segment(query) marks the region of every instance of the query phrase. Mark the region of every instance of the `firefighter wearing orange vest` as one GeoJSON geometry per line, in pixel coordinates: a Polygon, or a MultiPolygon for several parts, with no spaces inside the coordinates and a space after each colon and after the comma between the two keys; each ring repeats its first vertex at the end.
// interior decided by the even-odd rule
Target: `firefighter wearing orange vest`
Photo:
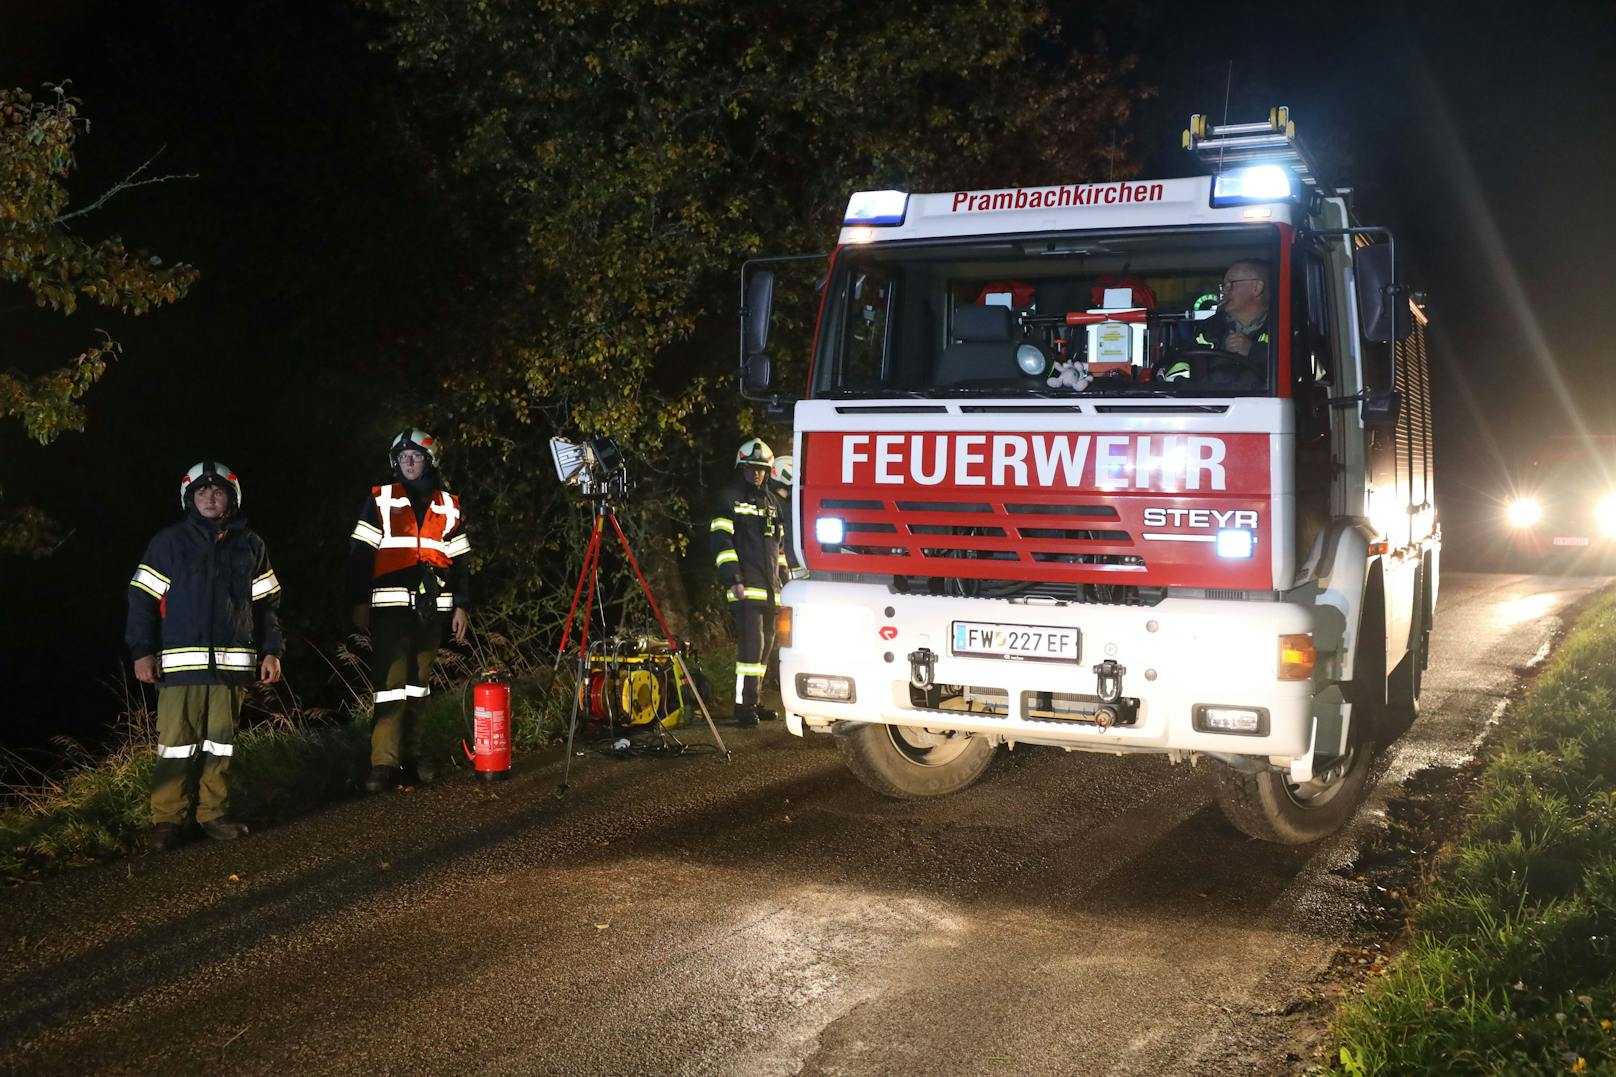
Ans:
{"type": "Polygon", "coordinates": [[[426,783],[435,777],[435,761],[421,753],[422,720],[430,693],[430,674],[446,621],[456,642],[463,641],[469,625],[469,546],[459,497],[443,488],[437,440],[419,429],[403,430],[393,441],[388,455],[393,482],[371,488],[350,538],[349,577],[355,625],[372,636],[372,682],[375,695],[370,770],[363,784],[367,792],[381,792],[402,780],[426,783]]]}

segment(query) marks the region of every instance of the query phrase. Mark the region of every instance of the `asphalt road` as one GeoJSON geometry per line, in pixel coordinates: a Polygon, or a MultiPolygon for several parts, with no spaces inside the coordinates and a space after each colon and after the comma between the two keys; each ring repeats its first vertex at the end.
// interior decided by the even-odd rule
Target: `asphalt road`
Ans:
{"type": "Polygon", "coordinates": [[[1205,771],[1154,759],[1019,749],[966,794],[927,803],[886,802],[850,778],[828,736],[794,740],[778,725],[727,733],[736,758],[580,758],[566,799],[554,797],[559,767],[531,764],[492,789],[462,777],[426,790],[351,801],[231,845],[206,844],[65,873],[44,883],[0,892],[0,1070],[15,1073],[296,1073],[789,1074],[1272,1073],[1285,1033],[1282,1016],[1325,967],[1361,897],[1344,866],[1399,778],[1424,765],[1465,759],[1525,671],[1543,658],[1564,610],[1606,579],[1445,574],[1421,722],[1382,762],[1386,775],[1348,832],[1312,848],[1278,848],[1247,840],[1222,821],[1205,771]]]}

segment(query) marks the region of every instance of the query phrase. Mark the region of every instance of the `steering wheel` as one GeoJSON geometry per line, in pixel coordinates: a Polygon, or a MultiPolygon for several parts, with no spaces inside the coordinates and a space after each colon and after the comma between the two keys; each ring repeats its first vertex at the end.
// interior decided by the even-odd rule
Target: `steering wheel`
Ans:
{"type": "Polygon", "coordinates": [[[1186,348],[1169,353],[1163,367],[1178,362],[1188,362],[1190,369],[1190,383],[1208,387],[1223,388],[1238,388],[1255,387],[1262,383],[1264,371],[1261,361],[1220,348],[1186,348]]]}

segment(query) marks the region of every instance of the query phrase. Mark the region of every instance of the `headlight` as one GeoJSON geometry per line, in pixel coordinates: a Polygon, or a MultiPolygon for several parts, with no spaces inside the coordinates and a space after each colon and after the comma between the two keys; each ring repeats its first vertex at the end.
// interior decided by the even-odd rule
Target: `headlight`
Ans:
{"type": "Polygon", "coordinates": [[[1218,557],[1229,559],[1250,559],[1253,555],[1256,535],[1250,530],[1241,528],[1227,529],[1217,530],[1215,538],[1215,548],[1218,557]]]}
{"type": "Polygon", "coordinates": [[[857,701],[853,679],[841,676],[809,674],[797,674],[795,681],[798,694],[804,698],[849,703],[857,701]]]}
{"type": "Polygon", "coordinates": [[[1536,500],[1529,498],[1516,498],[1509,503],[1507,512],[1510,523],[1518,527],[1528,527],[1534,525],[1541,519],[1542,513],[1541,507],[1536,500]]]}
{"type": "Polygon", "coordinates": [[[845,538],[845,524],[841,518],[824,516],[816,518],[815,525],[815,536],[820,545],[833,546],[842,544],[845,538]]]}
{"type": "Polygon", "coordinates": [[[1603,498],[1598,504],[1596,510],[1596,519],[1602,531],[1607,534],[1616,534],[1616,494],[1603,498]]]}

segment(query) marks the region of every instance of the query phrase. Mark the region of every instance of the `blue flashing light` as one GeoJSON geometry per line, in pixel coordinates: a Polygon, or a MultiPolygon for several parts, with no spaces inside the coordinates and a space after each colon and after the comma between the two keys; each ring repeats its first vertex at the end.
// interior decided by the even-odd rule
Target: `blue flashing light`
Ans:
{"type": "Polygon", "coordinates": [[[1215,176],[1212,187],[1211,204],[1214,208],[1248,204],[1299,200],[1299,182],[1293,174],[1279,165],[1267,164],[1233,169],[1215,176]]]}
{"type": "Polygon", "coordinates": [[[896,226],[904,223],[909,196],[908,192],[893,190],[856,192],[850,199],[844,218],[844,225],[855,226],[896,226]]]}
{"type": "Polygon", "coordinates": [[[1227,528],[1216,531],[1216,550],[1218,557],[1228,559],[1249,559],[1253,556],[1255,545],[1255,535],[1251,530],[1242,528],[1227,528]]]}

